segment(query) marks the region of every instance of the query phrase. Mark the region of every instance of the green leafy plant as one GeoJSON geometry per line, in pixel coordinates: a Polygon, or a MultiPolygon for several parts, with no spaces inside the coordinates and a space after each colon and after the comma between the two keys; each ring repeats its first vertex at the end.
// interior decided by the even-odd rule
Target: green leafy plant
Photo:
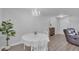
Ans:
{"type": "Polygon", "coordinates": [[[8,41],[8,39],[9,41],[11,36],[15,36],[16,33],[14,29],[13,31],[13,24],[12,24],[10,19],[8,20],[2,21],[1,25],[0,26],[0,32],[4,35],[6,36],[6,42],[7,42],[6,46],[9,46],[8,41]]]}

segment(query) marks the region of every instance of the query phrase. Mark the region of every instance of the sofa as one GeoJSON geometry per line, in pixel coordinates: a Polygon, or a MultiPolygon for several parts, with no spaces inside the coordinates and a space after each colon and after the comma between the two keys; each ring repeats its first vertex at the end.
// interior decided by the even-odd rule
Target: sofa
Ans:
{"type": "Polygon", "coordinates": [[[68,42],[74,45],[79,46],[79,35],[77,31],[73,28],[66,28],[68,29],[63,29],[67,42],[68,42]]]}

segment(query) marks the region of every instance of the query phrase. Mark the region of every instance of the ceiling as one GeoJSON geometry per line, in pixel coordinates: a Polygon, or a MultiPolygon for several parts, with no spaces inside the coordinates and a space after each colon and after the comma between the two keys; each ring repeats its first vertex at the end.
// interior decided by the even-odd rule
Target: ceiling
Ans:
{"type": "Polygon", "coordinates": [[[70,15],[75,16],[79,16],[79,8],[46,8],[44,9],[40,9],[42,17],[43,16],[56,16],[60,14],[70,15]]]}
{"type": "MultiPolygon", "coordinates": [[[[79,16],[79,8],[37,8],[40,10],[40,14],[42,14],[39,16],[46,16],[44,17],[51,16],[56,16],[60,14],[70,15],[75,16],[79,16]]],[[[17,9],[19,12],[23,11],[21,12],[28,12],[26,13],[31,14],[32,10],[33,9],[35,8],[5,8],[5,11],[7,9],[15,11],[14,10],[16,11],[17,9]]]]}

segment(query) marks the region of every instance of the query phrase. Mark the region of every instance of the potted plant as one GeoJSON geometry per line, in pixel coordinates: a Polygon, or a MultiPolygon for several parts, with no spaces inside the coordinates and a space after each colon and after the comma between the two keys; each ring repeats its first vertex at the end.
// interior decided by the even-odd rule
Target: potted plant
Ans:
{"type": "Polygon", "coordinates": [[[4,49],[8,49],[9,47],[9,42],[8,42],[13,35],[14,37],[16,33],[14,29],[13,31],[13,25],[10,19],[8,20],[2,21],[2,23],[0,25],[0,31],[2,34],[3,35],[7,36],[6,37],[6,48],[4,49]]]}

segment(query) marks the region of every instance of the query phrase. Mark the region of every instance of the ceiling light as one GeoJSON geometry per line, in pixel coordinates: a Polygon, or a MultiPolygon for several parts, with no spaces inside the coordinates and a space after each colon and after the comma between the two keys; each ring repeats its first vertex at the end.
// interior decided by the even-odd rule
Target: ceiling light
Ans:
{"type": "Polygon", "coordinates": [[[61,14],[55,17],[59,18],[63,18],[69,16],[67,15],[61,14]]]}

